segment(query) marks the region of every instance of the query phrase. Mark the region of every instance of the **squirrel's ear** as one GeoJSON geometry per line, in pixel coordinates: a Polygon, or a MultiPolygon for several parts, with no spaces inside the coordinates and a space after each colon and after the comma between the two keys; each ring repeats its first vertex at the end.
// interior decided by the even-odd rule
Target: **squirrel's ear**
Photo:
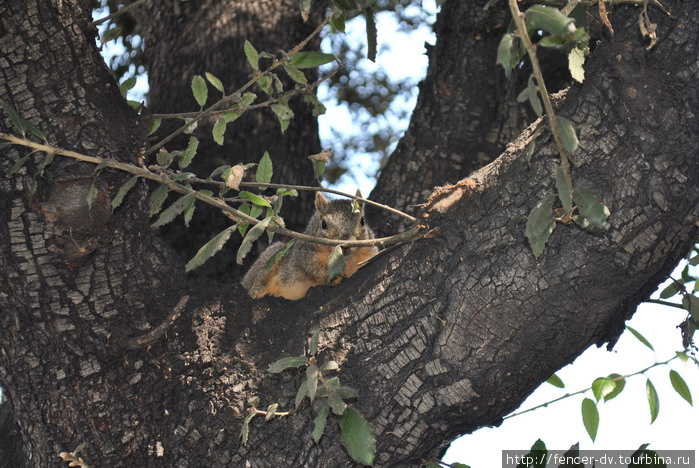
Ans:
{"type": "MultiPolygon", "coordinates": [[[[357,201],[362,212],[363,214],[364,206],[364,202],[360,200],[357,200],[357,201]]],[[[360,190],[358,189],[357,188],[355,195],[357,197],[363,198],[360,190]]]]}
{"type": "Polygon", "coordinates": [[[318,191],[315,196],[315,206],[317,211],[321,213],[324,212],[327,206],[328,202],[327,198],[324,196],[322,192],[318,191]]]}

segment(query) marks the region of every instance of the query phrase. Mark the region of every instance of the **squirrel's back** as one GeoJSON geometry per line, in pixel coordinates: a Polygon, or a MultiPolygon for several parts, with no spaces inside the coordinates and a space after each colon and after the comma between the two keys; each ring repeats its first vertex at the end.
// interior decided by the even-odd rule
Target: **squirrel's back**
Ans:
{"type": "MultiPolygon", "coordinates": [[[[269,295],[295,300],[304,297],[310,287],[330,283],[327,267],[329,256],[333,248],[332,246],[301,241],[297,240],[280,261],[266,271],[265,266],[270,258],[285,245],[281,242],[276,242],[268,247],[255,262],[242,280],[242,284],[253,299],[269,295]]],[[[328,201],[321,192],[316,192],[315,211],[304,232],[309,235],[333,239],[352,240],[372,239],[375,235],[365,223],[362,204],[354,205],[350,200],[338,200],[328,201]]],[[[340,277],[347,278],[356,272],[361,263],[375,255],[379,250],[375,247],[343,247],[343,254],[345,258],[345,266],[340,277]]]]}

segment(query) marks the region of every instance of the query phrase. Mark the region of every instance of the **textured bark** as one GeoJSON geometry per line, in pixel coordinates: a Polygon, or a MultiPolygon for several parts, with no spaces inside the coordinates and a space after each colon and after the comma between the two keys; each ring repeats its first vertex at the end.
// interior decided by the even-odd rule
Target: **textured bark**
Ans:
{"type": "MultiPolygon", "coordinates": [[[[56,454],[87,444],[81,454],[91,466],[271,466],[337,467],[351,465],[333,422],[318,446],[309,436],[317,406],[274,421],[252,420],[249,444],[239,444],[239,430],[253,396],[261,409],[274,402],[291,409],[301,373],[268,374],[264,369],[279,357],[302,354],[309,333],[319,329],[321,358],[339,361],[341,381],[359,391],[356,407],[366,416],[377,438],[377,466],[414,466],[425,456],[438,456],[454,435],[497,423],[541,382],[589,346],[616,340],[625,320],[686,251],[696,235],[699,212],[699,134],[697,130],[699,13],[688,0],[673,2],[674,19],[657,17],[660,42],[652,52],[644,51],[637,32],[637,10],[625,6],[614,11],[615,37],[598,45],[587,66],[587,82],[572,89],[559,112],[578,124],[580,140],[572,175],[575,186],[592,190],[612,211],[609,229],[596,237],[574,227],[557,226],[541,259],[535,261],[523,235],[526,216],[543,195],[554,191],[553,175],[559,159],[545,130],[530,163],[522,156],[533,129],[528,129],[499,159],[456,184],[435,189],[421,216],[431,235],[383,255],[340,286],[315,288],[306,299],[294,303],[280,299],[247,300],[240,286],[184,278],[182,266],[146,227],[145,188],[139,184],[119,210],[111,214],[105,204],[126,176],[106,172],[97,179],[100,194],[88,217],[82,216],[94,168],[57,159],[40,180],[36,198],[26,197],[41,155],[17,177],[0,180],[0,382],[11,397],[14,423],[2,420],[2,427],[18,427],[22,438],[1,439],[3,450],[32,467],[63,466],[56,454]],[[131,350],[126,344],[161,324],[184,294],[190,296],[187,308],[163,337],[145,348],[131,350]]],[[[47,133],[52,144],[133,162],[145,135],[143,126],[122,100],[87,31],[89,2],[52,1],[14,0],[0,4],[0,96],[47,133]]],[[[406,138],[418,145],[419,120],[434,117],[417,112],[406,138]]],[[[6,169],[23,152],[4,149],[0,165],[6,169]]],[[[445,134],[457,135],[462,122],[444,118],[445,134]]],[[[441,27],[441,38],[469,41],[441,27]]],[[[9,119],[1,120],[0,130],[9,131],[9,119]]],[[[456,94],[454,103],[470,97],[456,94]]]]}

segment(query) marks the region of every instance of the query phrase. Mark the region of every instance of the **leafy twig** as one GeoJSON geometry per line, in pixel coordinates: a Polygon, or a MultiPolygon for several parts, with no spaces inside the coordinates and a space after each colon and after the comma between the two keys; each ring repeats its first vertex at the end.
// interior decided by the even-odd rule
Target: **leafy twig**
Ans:
{"type": "Polygon", "coordinates": [[[137,0],[131,4],[126,6],[120,10],[116,11],[116,12],[92,22],[88,23],[88,26],[91,27],[99,25],[109,20],[119,16],[125,13],[131,9],[136,7],[148,0],[137,0]]]}

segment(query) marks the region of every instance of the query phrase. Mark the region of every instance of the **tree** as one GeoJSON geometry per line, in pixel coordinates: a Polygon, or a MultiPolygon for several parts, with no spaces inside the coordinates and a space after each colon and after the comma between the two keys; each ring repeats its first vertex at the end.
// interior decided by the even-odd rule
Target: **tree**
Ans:
{"type": "MultiPolygon", "coordinates": [[[[384,170],[372,198],[405,210],[420,202],[421,238],[386,252],[340,286],[315,288],[304,301],[249,300],[240,286],[184,274],[184,261],[149,228],[147,184],[139,181],[114,213],[109,204],[128,176],[55,155],[31,154],[17,176],[0,181],[2,303],[0,381],[10,399],[2,408],[3,435],[3,458],[12,466],[59,466],[58,453],[86,444],[80,455],[92,466],[296,466],[343,466],[351,462],[332,423],[317,445],[309,435],[320,404],[264,423],[253,419],[245,446],[238,437],[250,407],[290,409],[303,376],[292,371],[272,375],[265,369],[282,357],[302,355],[311,334],[319,330],[318,356],[338,362],[340,380],[360,394],[353,404],[369,422],[376,438],[376,465],[418,465],[423,458],[437,457],[455,435],[498,422],[541,382],[592,344],[612,346],[625,321],[689,249],[697,234],[699,191],[696,72],[699,14],[689,1],[672,1],[673,17],[657,14],[657,46],[645,51],[638,29],[638,9],[624,4],[613,9],[614,36],[602,32],[586,66],[586,81],[568,90],[556,111],[576,123],[580,143],[571,168],[576,186],[591,190],[611,211],[608,229],[594,236],[571,225],[557,227],[541,256],[534,258],[524,235],[527,216],[546,193],[554,193],[558,151],[541,121],[529,127],[492,163],[468,175],[482,158],[494,158],[522,122],[520,113],[510,111],[514,94],[495,63],[498,45],[508,25],[506,5],[447,0],[437,22],[438,44],[430,52],[430,66],[410,128],[384,170]],[[528,161],[525,151],[539,128],[535,152],[528,161]],[[453,185],[435,186],[467,176],[453,185]]],[[[46,136],[52,146],[131,163],[142,157],[149,121],[128,107],[98,53],[88,0],[46,3],[11,0],[0,6],[2,20],[0,97],[46,136]]],[[[150,24],[144,30],[149,70],[161,69],[152,91],[164,108],[190,93],[191,77],[222,63],[213,44],[193,39],[213,27],[235,65],[215,69],[225,83],[239,81],[244,37],[254,44],[272,28],[289,51],[309,27],[297,19],[297,2],[286,1],[273,23],[263,2],[205,2],[190,4],[155,2],[147,5],[150,24]],[[202,57],[201,68],[189,69],[186,59],[170,60],[169,51],[189,49],[189,57],[202,57]]],[[[300,107],[284,136],[297,151],[273,153],[275,169],[296,168],[317,145],[300,142],[313,132],[297,124],[309,110],[300,107]]],[[[255,157],[279,141],[278,127],[251,125],[256,132],[246,143],[255,157]]],[[[28,152],[14,144],[0,163],[7,170],[28,152]]],[[[22,120],[4,118],[0,133],[13,133],[22,120]]],[[[308,21],[320,21],[316,10],[308,21]]]]}

